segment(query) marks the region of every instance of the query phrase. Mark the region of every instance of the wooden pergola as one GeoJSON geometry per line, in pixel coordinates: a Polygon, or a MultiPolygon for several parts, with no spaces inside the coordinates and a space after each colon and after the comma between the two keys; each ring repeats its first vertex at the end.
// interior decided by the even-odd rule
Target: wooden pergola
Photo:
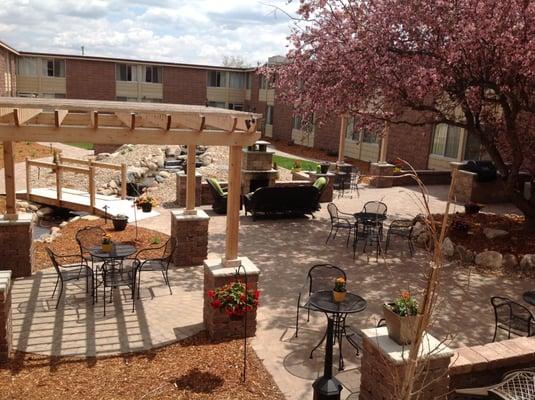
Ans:
{"type": "Polygon", "coordinates": [[[6,217],[16,219],[15,169],[13,151],[13,141],[80,142],[100,144],[118,144],[187,145],[187,184],[186,213],[195,214],[195,145],[229,146],[229,180],[225,254],[224,260],[229,263],[238,259],[238,238],[241,183],[241,169],[242,147],[252,145],[261,137],[257,127],[261,114],[199,106],[152,103],[139,103],[108,101],[61,99],[23,98],[6,97],[0,99],[0,139],[4,146],[5,181],[6,189],[6,217]]]}

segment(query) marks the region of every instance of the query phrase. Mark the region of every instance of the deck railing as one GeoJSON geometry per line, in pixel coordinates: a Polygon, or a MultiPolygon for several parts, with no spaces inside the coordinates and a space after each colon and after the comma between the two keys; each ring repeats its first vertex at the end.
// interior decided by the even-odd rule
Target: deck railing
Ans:
{"type": "Polygon", "coordinates": [[[63,172],[71,172],[88,176],[88,190],[91,210],[95,209],[96,194],[95,175],[96,168],[116,170],[120,171],[121,175],[121,182],[120,191],[121,199],[125,200],[127,193],[127,169],[125,163],[119,164],[106,163],[89,160],[82,160],[65,157],[58,155],[55,162],[48,162],[26,159],[26,187],[27,199],[30,200],[31,192],[31,180],[30,175],[31,171],[31,167],[46,168],[51,169],[56,175],[56,203],[59,208],[61,206],[63,182],[63,172]],[[88,168],[69,165],[67,163],[82,165],[88,168]]]}

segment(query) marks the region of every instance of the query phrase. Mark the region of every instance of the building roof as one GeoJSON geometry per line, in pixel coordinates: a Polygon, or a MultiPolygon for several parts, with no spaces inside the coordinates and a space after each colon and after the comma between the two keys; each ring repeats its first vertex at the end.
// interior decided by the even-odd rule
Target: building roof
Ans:
{"type": "Polygon", "coordinates": [[[1,47],[7,50],[12,53],[17,54],[15,55],[20,55],[20,53],[16,50],[4,42],[0,41],[0,47],[1,47]]]}

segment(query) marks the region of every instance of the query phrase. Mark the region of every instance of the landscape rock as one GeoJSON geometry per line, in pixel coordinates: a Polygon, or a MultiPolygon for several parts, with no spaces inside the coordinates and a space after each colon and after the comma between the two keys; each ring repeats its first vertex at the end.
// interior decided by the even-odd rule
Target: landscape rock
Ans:
{"type": "Polygon", "coordinates": [[[110,153],[102,152],[104,153],[101,153],[97,154],[95,158],[97,161],[101,161],[105,159],[110,157],[110,153]]]}
{"type": "Polygon", "coordinates": [[[67,221],[62,221],[64,222],[61,222],[59,226],[60,228],[64,228],[68,223],[67,221]]]}
{"type": "Polygon", "coordinates": [[[421,222],[417,222],[414,224],[413,231],[413,236],[416,237],[425,232],[426,232],[427,229],[425,224],[421,222]]]}
{"type": "Polygon", "coordinates": [[[535,254],[525,254],[522,258],[520,262],[520,265],[523,269],[528,268],[530,269],[535,268],[535,254]]]}
{"type": "Polygon", "coordinates": [[[40,209],[36,213],[38,217],[43,217],[53,213],[54,211],[55,210],[50,207],[44,207],[40,209]]]}
{"type": "Polygon", "coordinates": [[[477,265],[489,268],[497,268],[501,267],[503,262],[503,258],[502,254],[496,251],[483,251],[485,252],[478,253],[475,258],[475,262],[477,265]]]}
{"type": "Polygon", "coordinates": [[[158,156],[153,159],[153,161],[158,167],[159,168],[163,168],[164,166],[164,157],[162,156],[158,156]]]}
{"type": "Polygon", "coordinates": [[[211,164],[212,162],[212,158],[208,155],[205,154],[201,156],[200,155],[199,159],[202,164],[202,166],[207,166],[211,164]]]}
{"type": "Polygon", "coordinates": [[[153,178],[155,178],[155,182],[156,181],[159,183],[161,183],[165,181],[165,178],[160,175],[157,175],[153,178]]]}
{"type": "Polygon", "coordinates": [[[415,242],[416,245],[423,248],[427,248],[429,241],[430,237],[428,233],[426,232],[424,232],[422,233],[416,237],[415,242]]]}
{"type": "Polygon", "coordinates": [[[455,247],[453,243],[450,238],[445,238],[442,244],[441,248],[443,256],[449,259],[451,259],[455,254],[455,247]]]}
{"type": "Polygon", "coordinates": [[[158,175],[165,179],[169,178],[170,174],[169,172],[165,171],[160,171],[158,175]]]}
{"type": "MultiPolygon", "coordinates": [[[[93,215],[86,215],[80,218],[83,220],[90,221],[94,221],[100,219],[100,217],[93,215]]],[[[76,219],[74,219],[70,221],[74,221],[76,219]]]]}
{"type": "Polygon", "coordinates": [[[503,257],[503,264],[505,267],[512,268],[518,266],[518,262],[517,258],[514,254],[506,253],[503,257]]]}
{"type": "Polygon", "coordinates": [[[61,228],[56,226],[55,226],[51,228],[51,232],[53,235],[59,232],[61,228]]]}
{"type": "Polygon", "coordinates": [[[484,228],[483,231],[484,235],[489,239],[493,239],[508,236],[510,232],[505,231],[505,230],[489,228],[484,228]]]}
{"type": "Polygon", "coordinates": [[[34,204],[29,204],[28,209],[32,211],[37,211],[39,208],[40,207],[34,204]]]}
{"type": "Polygon", "coordinates": [[[155,163],[151,161],[147,163],[147,168],[148,166],[149,170],[154,171],[158,170],[158,165],[155,163]]]}
{"type": "Polygon", "coordinates": [[[26,209],[29,208],[30,204],[27,201],[17,200],[16,205],[17,207],[26,209]]]}

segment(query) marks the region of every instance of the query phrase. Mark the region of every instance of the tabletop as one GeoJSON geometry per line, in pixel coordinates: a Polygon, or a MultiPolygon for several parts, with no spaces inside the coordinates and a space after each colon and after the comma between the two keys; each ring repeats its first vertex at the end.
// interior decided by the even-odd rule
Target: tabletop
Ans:
{"type": "Polygon", "coordinates": [[[103,252],[101,246],[95,246],[90,249],[90,254],[95,257],[103,259],[109,258],[118,259],[124,258],[136,253],[137,251],[136,247],[132,245],[128,244],[120,243],[114,243],[111,252],[103,252]]]}
{"type": "Polygon", "coordinates": [[[327,313],[334,313],[345,314],[361,312],[367,307],[367,302],[361,297],[355,294],[348,292],[346,293],[346,297],[344,301],[340,303],[335,303],[333,300],[333,296],[332,291],[319,291],[312,294],[309,300],[309,303],[320,310],[327,313]]]}
{"type": "Polygon", "coordinates": [[[531,305],[535,306],[535,291],[528,291],[523,293],[523,297],[524,301],[531,305]]]}
{"type": "Polygon", "coordinates": [[[353,214],[353,215],[356,219],[369,220],[377,220],[382,221],[386,220],[387,216],[386,215],[382,213],[364,212],[358,212],[353,214]]]}

